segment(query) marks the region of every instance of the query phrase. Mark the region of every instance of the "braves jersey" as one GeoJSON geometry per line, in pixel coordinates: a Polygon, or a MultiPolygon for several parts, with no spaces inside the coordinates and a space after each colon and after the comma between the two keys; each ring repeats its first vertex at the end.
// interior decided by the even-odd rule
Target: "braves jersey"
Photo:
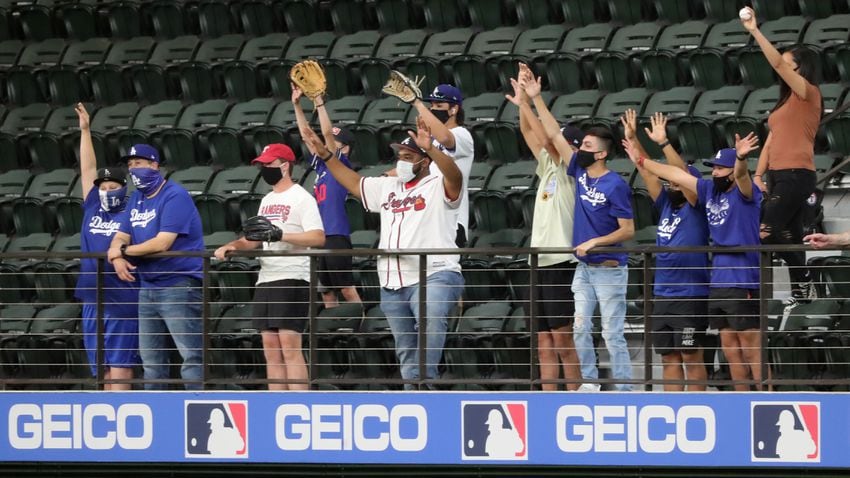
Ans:
{"type": "MultiPolygon", "coordinates": [[[[456,212],[457,217],[456,222],[464,227],[468,236],[469,232],[468,222],[469,213],[468,182],[474,160],[474,142],[471,134],[465,127],[459,126],[450,130],[454,136],[455,140],[455,146],[452,150],[447,148],[435,140],[433,142],[434,146],[438,148],[444,153],[454,159],[463,176],[463,184],[460,196],[460,202],[456,212]]],[[[432,162],[430,170],[432,175],[442,177],[442,173],[439,169],[435,162],[432,162]]]]}
{"type": "MultiPolygon", "coordinates": [[[[336,235],[349,236],[351,231],[345,207],[345,202],[348,191],[332,175],[324,162],[320,160],[314,155],[310,161],[317,174],[314,186],[314,194],[325,230],[325,235],[336,235]]],[[[351,166],[347,155],[339,153],[338,158],[343,164],[350,168],[351,166]]]]}
{"type": "MultiPolygon", "coordinates": [[[[116,213],[111,213],[102,209],[97,188],[92,188],[83,203],[83,217],[81,235],[81,252],[103,252],[107,251],[115,234],[128,218],[127,210],[116,213]]],[[[103,303],[138,303],[138,283],[122,281],[117,276],[112,265],[107,261],[103,261],[103,289],[104,293],[102,299],[103,303]]],[[[75,297],[85,303],[96,303],[96,277],[97,259],[91,258],[83,258],[77,283],[75,297]]]]}
{"type": "MultiPolygon", "coordinates": [[[[455,239],[457,226],[455,212],[461,200],[451,201],[447,199],[442,176],[429,175],[414,184],[404,183],[394,177],[361,178],[360,185],[361,198],[365,209],[370,212],[379,212],[381,220],[381,231],[379,248],[393,250],[427,248],[456,249],[455,239]]],[[[418,255],[400,256],[379,256],[377,270],[382,288],[397,289],[417,284],[419,280],[418,255]]],[[[453,271],[460,272],[459,255],[428,255],[427,276],[442,271],[453,271]]]]}
{"type": "MultiPolygon", "coordinates": [[[[273,224],[281,229],[285,233],[299,233],[315,230],[324,230],[322,221],[316,201],[306,190],[299,185],[295,184],[283,192],[270,192],[262,199],[257,214],[265,217],[273,224]]],[[[259,284],[287,279],[309,281],[309,256],[292,256],[260,257],[260,263],[261,267],[257,282],[259,284]]],[[[263,242],[263,250],[270,251],[291,251],[300,248],[285,241],[263,242]]]]}

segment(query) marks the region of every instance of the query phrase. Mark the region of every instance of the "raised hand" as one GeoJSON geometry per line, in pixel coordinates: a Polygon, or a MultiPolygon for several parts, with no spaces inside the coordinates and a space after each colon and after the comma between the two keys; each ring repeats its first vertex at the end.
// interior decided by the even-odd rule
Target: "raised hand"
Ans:
{"type": "Polygon", "coordinates": [[[81,131],[88,131],[90,128],[90,120],[89,115],[83,103],[77,103],[75,106],[75,110],[78,116],[79,120],[79,127],[81,131]]]}
{"type": "Polygon", "coordinates": [[[638,167],[640,167],[639,161],[640,159],[640,154],[638,150],[634,141],[627,138],[622,140],[622,145],[630,160],[638,167]]]}
{"type": "Polygon", "coordinates": [[[292,103],[298,103],[303,94],[303,93],[300,88],[299,88],[293,83],[291,83],[291,99],[292,103]]]}
{"type": "Polygon", "coordinates": [[[308,127],[304,127],[299,130],[303,140],[306,142],[309,149],[320,158],[326,158],[331,152],[326,147],[324,143],[314,131],[308,127]]]}
{"type": "Polygon", "coordinates": [[[752,132],[742,139],[736,132],[735,137],[735,147],[737,156],[741,158],[745,157],[752,151],[759,148],[759,138],[752,132]]]}
{"type": "Polygon", "coordinates": [[[748,32],[752,32],[758,27],[755,12],[751,7],[744,7],[741,11],[745,10],[749,12],[749,18],[747,19],[741,18],[741,23],[748,32]]]}
{"type": "Polygon", "coordinates": [[[423,118],[420,115],[417,119],[417,128],[416,132],[409,131],[408,133],[414,140],[418,147],[427,152],[429,150],[433,147],[431,131],[423,118]]]}
{"type": "Polygon", "coordinates": [[[535,77],[532,74],[530,80],[524,79],[520,80],[522,85],[524,85],[524,89],[529,98],[535,98],[540,95],[542,90],[541,81],[541,77],[535,77]]]}
{"type": "Polygon", "coordinates": [[[626,138],[633,140],[636,138],[637,117],[635,109],[628,108],[620,118],[620,120],[624,128],[624,133],[626,138]]]}
{"type": "Polygon", "coordinates": [[[519,107],[522,103],[528,101],[528,97],[520,83],[517,79],[511,78],[510,81],[514,91],[514,95],[505,95],[506,99],[513,104],[519,107]]]}
{"type": "Polygon", "coordinates": [[[520,81],[524,80],[529,81],[533,81],[534,77],[533,72],[527,64],[520,62],[519,67],[518,80],[520,81]]]}
{"type": "Polygon", "coordinates": [[[647,135],[650,139],[658,144],[661,144],[667,141],[666,125],[668,120],[668,117],[659,112],[657,112],[650,117],[652,130],[645,128],[644,129],[647,135]]]}

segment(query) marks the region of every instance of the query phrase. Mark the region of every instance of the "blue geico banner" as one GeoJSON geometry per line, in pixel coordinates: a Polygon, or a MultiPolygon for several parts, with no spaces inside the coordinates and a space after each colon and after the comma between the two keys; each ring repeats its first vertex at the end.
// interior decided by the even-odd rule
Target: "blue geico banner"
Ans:
{"type": "Polygon", "coordinates": [[[4,420],[0,461],[202,462],[207,461],[331,463],[487,464],[572,465],[767,466],[850,467],[850,395],[845,394],[625,393],[326,393],[322,392],[282,393],[253,392],[243,393],[23,393],[0,393],[0,420],[4,420]]]}

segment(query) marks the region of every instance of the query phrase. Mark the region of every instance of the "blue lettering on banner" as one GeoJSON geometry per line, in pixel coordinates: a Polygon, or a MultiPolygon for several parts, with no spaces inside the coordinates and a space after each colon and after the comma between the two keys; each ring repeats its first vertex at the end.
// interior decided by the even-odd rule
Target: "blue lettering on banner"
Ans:
{"type": "Polygon", "coordinates": [[[704,467],[813,467],[850,468],[850,393],[693,393],[563,394],[536,392],[489,393],[321,392],[211,392],[134,392],[90,393],[3,392],[0,398],[0,460],[22,462],[195,462],[200,461],[274,463],[474,464],[479,466],[520,462],[529,465],[704,467]]]}

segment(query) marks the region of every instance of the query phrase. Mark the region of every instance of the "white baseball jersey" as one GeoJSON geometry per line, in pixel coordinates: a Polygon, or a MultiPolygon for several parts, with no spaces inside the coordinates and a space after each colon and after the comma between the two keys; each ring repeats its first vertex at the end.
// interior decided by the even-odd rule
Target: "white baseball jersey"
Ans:
{"type": "MultiPolygon", "coordinates": [[[[463,176],[463,184],[460,196],[461,201],[457,211],[457,224],[463,225],[468,238],[469,234],[469,201],[468,186],[469,178],[474,160],[474,142],[471,133],[465,128],[460,126],[450,129],[455,139],[455,145],[454,149],[448,149],[434,139],[433,144],[446,154],[454,159],[463,176]]],[[[432,161],[431,166],[431,175],[443,176],[436,163],[432,161]]]]}
{"type": "MultiPolygon", "coordinates": [[[[423,248],[456,248],[456,210],[461,200],[451,201],[447,198],[442,177],[430,175],[411,185],[407,185],[394,177],[370,177],[361,179],[360,190],[363,205],[367,211],[380,213],[381,227],[379,249],[400,250],[423,248]]],[[[381,287],[395,289],[415,285],[419,282],[418,256],[414,255],[399,256],[382,256],[378,258],[377,270],[381,287]]],[[[427,275],[442,271],[460,271],[459,255],[428,255],[427,275]]]]}
{"type": "MultiPolygon", "coordinates": [[[[299,185],[295,184],[285,191],[279,193],[273,191],[264,196],[259,206],[258,215],[264,216],[285,233],[298,233],[315,230],[324,230],[317,204],[313,196],[299,185]]],[[[278,257],[260,257],[261,268],[258,277],[257,284],[287,279],[292,279],[309,281],[309,256],[280,256],[278,257]]],[[[295,246],[284,241],[263,243],[263,250],[282,251],[296,250],[301,246],[295,246]]]]}

